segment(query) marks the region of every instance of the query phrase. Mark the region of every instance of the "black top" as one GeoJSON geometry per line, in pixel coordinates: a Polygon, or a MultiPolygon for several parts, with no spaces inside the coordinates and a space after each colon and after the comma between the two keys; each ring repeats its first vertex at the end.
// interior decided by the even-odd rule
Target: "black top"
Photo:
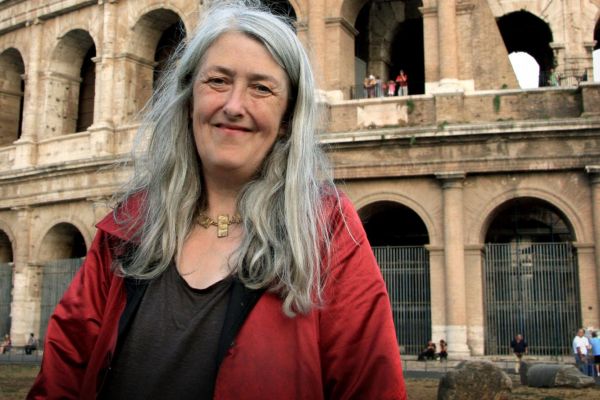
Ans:
{"type": "Polygon", "coordinates": [[[513,339],[511,342],[511,349],[512,347],[514,353],[516,353],[520,354],[525,353],[525,351],[528,345],[527,344],[525,340],[521,340],[520,343],[513,339]]]}
{"type": "Polygon", "coordinates": [[[129,325],[125,331],[120,333],[118,351],[102,391],[102,397],[108,399],[175,399],[179,400],[212,398],[218,366],[219,343],[227,310],[233,278],[227,278],[205,289],[195,289],[189,286],[172,265],[160,276],[149,283],[133,316],[129,316],[129,325]]]}

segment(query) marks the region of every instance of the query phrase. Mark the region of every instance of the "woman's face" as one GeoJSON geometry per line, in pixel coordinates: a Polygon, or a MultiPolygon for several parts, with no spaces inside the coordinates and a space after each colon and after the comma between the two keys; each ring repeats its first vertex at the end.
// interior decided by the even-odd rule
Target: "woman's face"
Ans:
{"type": "Polygon", "coordinates": [[[205,178],[217,183],[224,179],[239,181],[243,184],[252,178],[262,163],[279,134],[283,134],[282,121],[288,102],[289,83],[285,71],[280,67],[261,43],[241,33],[232,32],[221,35],[206,52],[193,88],[192,121],[194,138],[205,178]]]}

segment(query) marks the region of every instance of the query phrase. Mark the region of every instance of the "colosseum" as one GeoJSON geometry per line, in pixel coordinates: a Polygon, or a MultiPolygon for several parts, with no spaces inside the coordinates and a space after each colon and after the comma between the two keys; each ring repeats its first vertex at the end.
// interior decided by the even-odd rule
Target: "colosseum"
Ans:
{"type": "MultiPolygon", "coordinates": [[[[594,60],[600,61],[600,0],[285,0],[264,2],[293,18],[297,34],[309,50],[317,73],[326,120],[320,138],[332,160],[336,180],[357,207],[390,293],[400,349],[407,354],[417,354],[428,339],[447,339],[451,356],[462,357],[508,354],[510,338],[519,331],[524,334],[534,355],[549,356],[568,354],[570,340],[579,326],[600,328],[600,70],[594,60]],[[513,59],[519,54],[535,67],[534,84],[525,85],[513,59]],[[408,76],[407,94],[393,87],[400,69],[408,76]]],[[[84,257],[95,232],[94,224],[110,210],[110,198],[127,177],[127,170],[114,166],[126,164],[139,115],[173,49],[193,30],[206,1],[174,0],[0,0],[0,334],[11,333],[15,345],[23,345],[30,331],[43,338],[48,317],[84,257]]]]}

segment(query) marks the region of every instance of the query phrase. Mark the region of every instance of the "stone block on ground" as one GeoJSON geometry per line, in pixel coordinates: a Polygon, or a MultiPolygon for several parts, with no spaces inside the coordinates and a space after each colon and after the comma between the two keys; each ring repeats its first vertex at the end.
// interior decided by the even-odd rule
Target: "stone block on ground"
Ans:
{"type": "Polygon", "coordinates": [[[509,376],[497,366],[490,362],[484,361],[467,361],[458,365],[456,369],[449,371],[445,376],[441,378],[438,388],[438,400],[505,400],[512,399],[512,382],[509,376]]]}
{"type": "Polygon", "coordinates": [[[573,365],[567,364],[532,364],[527,369],[527,385],[531,387],[566,387],[581,388],[594,386],[595,382],[594,378],[583,374],[573,365]]]}

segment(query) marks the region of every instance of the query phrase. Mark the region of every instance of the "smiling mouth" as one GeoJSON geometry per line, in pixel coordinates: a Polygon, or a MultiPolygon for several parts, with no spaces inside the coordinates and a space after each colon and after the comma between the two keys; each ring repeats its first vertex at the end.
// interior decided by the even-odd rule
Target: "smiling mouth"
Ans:
{"type": "Polygon", "coordinates": [[[241,126],[232,125],[226,124],[215,124],[216,127],[220,129],[226,130],[237,131],[245,132],[249,132],[252,131],[248,128],[241,126]]]}

